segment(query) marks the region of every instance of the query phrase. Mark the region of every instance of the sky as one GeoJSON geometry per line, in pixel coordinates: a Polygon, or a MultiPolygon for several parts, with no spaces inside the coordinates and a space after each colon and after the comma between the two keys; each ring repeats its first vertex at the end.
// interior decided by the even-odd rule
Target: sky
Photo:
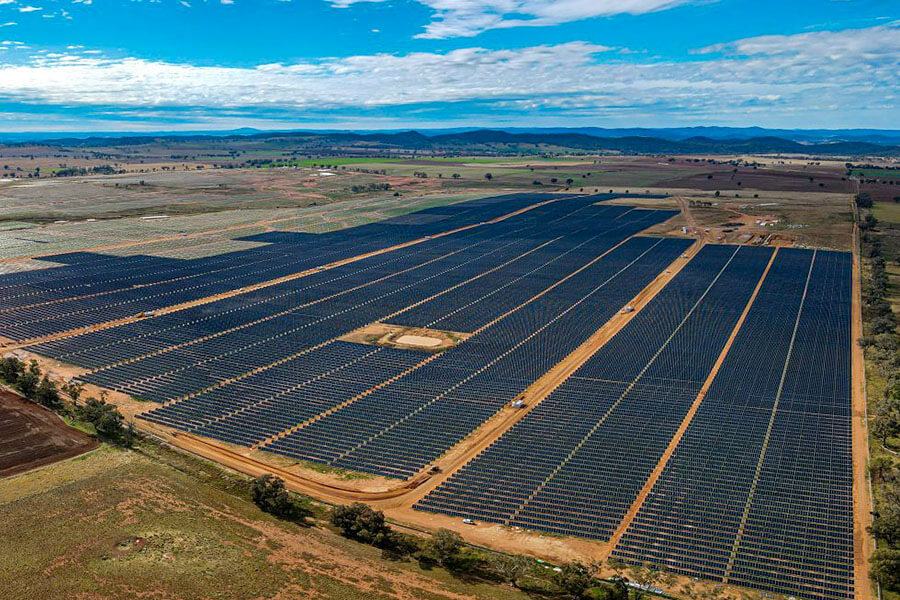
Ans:
{"type": "Polygon", "coordinates": [[[237,129],[384,129],[470,127],[676,127],[709,125],[790,128],[900,128],[900,0],[0,0],[0,131],[156,131],[237,129]]]}

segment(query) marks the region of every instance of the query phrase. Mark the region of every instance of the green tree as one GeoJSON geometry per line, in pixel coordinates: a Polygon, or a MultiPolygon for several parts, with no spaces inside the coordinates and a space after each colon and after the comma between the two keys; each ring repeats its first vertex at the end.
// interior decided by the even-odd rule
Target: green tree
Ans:
{"type": "Polygon", "coordinates": [[[892,590],[896,590],[900,589],[900,550],[889,548],[881,548],[873,552],[871,559],[871,566],[870,575],[885,588],[892,590]]]}
{"type": "Polygon", "coordinates": [[[895,397],[891,396],[880,401],[874,411],[871,426],[871,433],[876,439],[880,440],[883,445],[887,446],[890,438],[900,436],[900,400],[895,397]]]}
{"type": "Polygon", "coordinates": [[[71,401],[76,409],[78,406],[78,402],[82,395],[84,386],[82,383],[71,380],[66,382],[61,386],[61,390],[71,401]]]}
{"type": "Polygon", "coordinates": [[[486,180],[490,181],[493,179],[493,175],[490,173],[486,173],[484,177],[485,177],[486,180]]]}
{"type": "Polygon", "coordinates": [[[0,359],[0,377],[7,383],[11,385],[15,385],[21,375],[24,371],[25,367],[21,360],[13,356],[0,359]]]}
{"type": "Polygon", "coordinates": [[[506,584],[516,587],[520,578],[530,569],[532,562],[524,556],[516,555],[497,554],[492,556],[489,562],[489,569],[499,577],[506,584]]]}
{"type": "Polygon", "coordinates": [[[263,511],[284,519],[295,520],[305,518],[306,512],[302,506],[294,499],[285,487],[283,480],[271,474],[265,474],[254,479],[251,488],[253,501],[263,511]]]}
{"type": "Polygon", "coordinates": [[[106,402],[105,394],[102,394],[100,399],[92,397],[87,398],[85,402],[76,409],[76,414],[92,425],[100,437],[117,444],[128,446],[133,442],[135,435],[133,426],[125,427],[124,419],[115,405],[106,402]]]}
{"type": "Polygon", "coordinates": [[[385,522],[383,513],[375,510],[364,504],[358,502],[348,505],[335,507],[332,511],[331,520],[332,524],[339,528],[344,536],[368,544],[382,547],[388,544],[390,540],[391,529],[385,522]]]}
{"type": "Polygon", "coordinates": [[[458,533],[442,528],[436,531],[428,543],[428,548],[431,554],[437,563],[444,567],[451,567],[458,562],[463,545],[461,536],[458,533]]]}
{"type": "Polygon", "coordinates": [[[893,460],[889,456],[882,455],[871,458],[868,468],[871,480],[878,484],[884,484],[895,479],[897,475],[897,470],[893,460]]]}
{"type": "Polygon", "coordinates": [[[589,589],[585,596],[591,600],[629,600],[629,592],[626,584],[622,581],[618,581],[611,583],[605,583],[589,589]]]}
{"type": "Polygon", "coordinates": [[[17,379],[16,385],[19,391],[28,399],[34,399],[34,395],[41,381],[41,371],[38,364],[35,360],[31,360],[28,366],[17,379]]]}
{"type": "Polygon", "coordinates": [[[878,513],[873,520],[869,528],[870,533],[877,539],[893,547],[900,546],[900,507],[896,507],[878,513]]]}
{"type": "Polygon", "coordinates": [[[34,392],[34,399],[42,405],[52,410],[61,410],[64,406],[58,390],[56,384],[45,375],[44,375],[34,392]]]}
{"type": "Polygon", "coordinates": [[[562,565],[561,570],[554,575],[554,582],[567,597],[575,599],[580,599],[585,598],[588,590],[593,586],[596,581],[592,576],[587,566],[578,562],[572,562],[562,565]]]}

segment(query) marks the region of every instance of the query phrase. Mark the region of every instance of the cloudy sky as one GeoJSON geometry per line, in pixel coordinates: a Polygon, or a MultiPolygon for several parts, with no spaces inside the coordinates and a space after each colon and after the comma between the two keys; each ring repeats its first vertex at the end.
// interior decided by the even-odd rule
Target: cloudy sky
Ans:
{"type": "Polygon", "coordinates": [[[482,126],[602,126],[606,127],[716,125],[810,128],[900,128],[900,0],[0,0],[0,131],[117,131],[254,128],[380,128],[482,126]]]}

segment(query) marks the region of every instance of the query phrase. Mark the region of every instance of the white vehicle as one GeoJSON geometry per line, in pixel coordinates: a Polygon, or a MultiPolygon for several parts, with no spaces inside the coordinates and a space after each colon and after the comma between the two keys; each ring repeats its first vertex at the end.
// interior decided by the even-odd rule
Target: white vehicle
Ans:
{"type": "Polygon", "coordinates": [[[476,525],[476,522],[472,519],[468,518],[464,518],[462,522],[467,525],[476,525]]]}

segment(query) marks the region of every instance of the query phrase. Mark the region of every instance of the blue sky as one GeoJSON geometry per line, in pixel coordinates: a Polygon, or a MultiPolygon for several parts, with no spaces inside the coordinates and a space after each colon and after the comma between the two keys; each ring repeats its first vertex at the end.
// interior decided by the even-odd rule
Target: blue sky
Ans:
{"type": "Polygon", "coordinates": [[[29,0],[0,0],[0,131],[87,131],[257,128],[383,128],[477,126],[603,126],[607,127],[715,125],[820,128],[866,127],[897,128],[900,121],[900,2],[893,0],[29,0]]]}

